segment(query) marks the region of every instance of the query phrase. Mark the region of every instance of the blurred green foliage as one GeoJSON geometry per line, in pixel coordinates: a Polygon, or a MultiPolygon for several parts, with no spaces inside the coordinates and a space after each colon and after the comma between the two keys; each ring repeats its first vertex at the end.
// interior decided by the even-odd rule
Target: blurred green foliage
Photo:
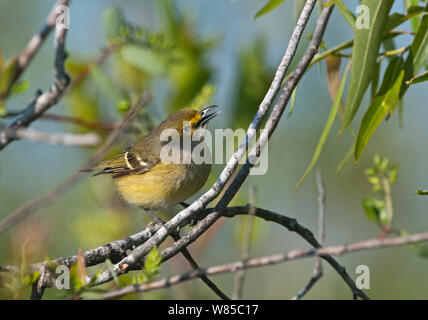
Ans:
{"type": "MultiPolygon", "coordinates": [[[[105,36],[103,48],[94,56],[80,56],[78,52],[71,52],[66,62],[66,69],[73,79],[72,89],[63,100],[68,115],[90,121],[115,123],[144,92],[154,94],[152,103],[139,114],[133,129],[140,135],[148,132],[164,115],[183,108],[199,109],[213,102],[218,86],[217,71],[210,63],[209,56],[221,41],[219,35],[207,36],[200,33],[188,12],[178,7],[177,2],[162,0],[154,2],[158,15],[158,28],[131,23],[119,5],[105,8],[102,20],[105,36]],[[157,96],[159,83],[167,85],[163,97],[157,96]],[[153,118],[152,106],[159,107],[157,118],[153,118]]],[[[52,230],[59,229],[54,241],[44,234],[45,230],[33,223],[31,232],[24,228],[14,230],[2,243],[4,251],[0,253],[0,259],[20,266],[18,275],[1,274],[0,298],[26,299],[38,273],[27,272],[25,265],[34,260],[43,261],[46,252],[52,257],[76,253],[76,246],[89,249],[128,235],[142,228],[143,213],[120,202],[111,190],[111,186],[98,180],[95,187],[89,183],[81,187],[81,192],[51,209],[52,230]],[[25,248],[26,239],[39,248],[30,255],[25,248]],[[74,206],[75,199],[79,199],[83,202],[74,206]]],[[[400,86],[400,96],[379,120],[391,115],[409,85],[426,81],[426,73],[421,69],[426,66],[426,26],[428,22],[425,3],[413,0],[406,0],[405,11],[398,13],[386,12],[381,40],[387,53],[378,50],[374,53],[373,74],[362,87],[372,86],[368,106],[373,105],[377,97],[392,93],[397,97],[397,82],[400,86]],[[414,33],[409,36],[405,47],[396,49],[397,35],[388,33],[409,20],[414,33]],[[400,62],[400,72],[388,72],[395,60],[400,62]]],[[[230,102],[226,107],[228,116],[225,127],[246,128],[270,85],[274,72],[267,55],[266,35],[259,33],[242,46],[236,60],[236,67],[231,72],[237,77],[229,91],[233,93],[230,102]]],[[[142,269],[120,277],[100,289],[90,289],[83,281],[85,275],[94,273],[95,277],[102,271],[111,268],[111,261],[87,271],[81,257],[71,269],[72,288],[64,298],[99,299],[102,291],[148,281],[160,275],[181,272],[181,265],[173,261],[163,266],[158,249],[152,249],[142,269]]],[[[393,221],[392,206],[393,194],[388,189],[396,182],[398,167],[390,165],[387,159],[376,156],[372,167],[366,170],[367,178],[376,196],[363,199],[363,209],[368,219],[384,229],[391,227],[393,221]]],[[[218,258],[217,252],[224,254],[224,259],[236,260],[249,217],[235,218],[229,235],[218,227],[206,242],[197,242],[192,246],[204,262],[211,262],[202,253],[206,250],[210,259],[218,258]]],[[[31,87],[26,74],[16,84],[12,81],[16,66],[16,59],[14,55],[4,60],[0,50],[0,117],[8,111],[9,99],[31,87]]],[[[181,286],[176,290],[131,295],[123,298],[212,298],[211,294],[192,282],[181,286]]],[[[369,43],[365,51],[358,52],[349,38],[343,43],[329,49],[323,41],[325,51],[321,51],[312,63],[317,63],[331,56],[349,59],[379,47],[379,43],[369,43]]],[[[250,242],[257,244],[272,240],[271,225],[256,217],[250,242]]],[[[264,1],[264,7],[259,11],[254,7],[250,15],[251,23],[257,23],[251,18],[279,9],[282,1],[264,1]]],[[[356,19],[346,1],[339,1],[337,7],[346,22],[352,26],[356,19]]],[[[279,209],[288,208],[284,203],[287,194],[291,192],[286,180],[278,190],[284,193],[276,203],[279,209]]],[[[4,197],[16,197],[13,203],[23,200],[7,182],[2,190],[4,197]]],[[[65,157],[48,155],[55,161],[70,170],[69,153],[61,150],[65,157]]],[[[427,257],[427,246],[422,244],[408,246],[420,256],[427,257]]],[[[242,191],[233,199],[233,205],[248,202],[248,196],[242,191]]],[[[264,291],[272,297],[278,289],[266,280],[264,291]]],[[[49,289],[46,298],[63,297],[64,291],[49,289]]],[[[46,156],[44,148],[39,154],[31,149],[32,162],[46,156]]],[[[78,132],[93,130],[73,123],[71,130],[78,132]]],[[[295,0],[295,18],[300,12],[304,1],[295,0]]],[[[129,133],[123,140],[124,145],[135,141],[137,137],[129,133]]],[[[354,180],[350,193],[359,200],[355,207],[360,208],[361,196],[354,194],[354,180]]],[[[33,178],[26,170],[18,168],[25,176],[25,184],[33,178]]],[[[274,239],[274,245],[282,250],[286,241],[274,239]]],[[[325,117],[324,113],[311,109],[311,117],[325,117]]],[[[289,116],[299,96],[294,91],[289,116]]],[[[312,197],[305,190],[300,206],[312,197]]],[[[346,159],[351,159],[356,147],[354,141],[346,159]]],[[[271,159],[284,153],[277,149],[270,153],[271,159]]],[[[299,136],[292,139],[298,144],[306,144],[305,140],[299,136]]],[[[281,136],[281,146],[290,144],[286,136],[281,136]]],[[[411,233],[398,229],[390,229],[404,236],[411,233]]],[[[297,211],[303,220],[314,217],[297,211]]],[[[110,156],[120,151],[123,146],[117,146],[111,152],[110,156]]],[[[381,121],[370,127],[371,134],[379,126],[381,121]]],[[[259,205],[272,204],[267,200],[262,198],[259,205]]],[[[336,112],[327,124],[332,128],[336,112]]],[[[262,25],[268,16],[255,20],[262,25]]],[[[207,183],[213,183],[217,177],[213,174],[207,183]]],[[[222,284],[229,285],[231,279],[226,277],[222,284]]],[[[299,92],[308,93],[307,88],[299,88],[299,92]]],[[[335,215],[333,220],[341,220],[343,216],[335,215]]],[[[267,254],[263,247],[257,254],[267,254]]],[[[292,193],[298,203],[300,195],[292,193]]],[[[344,73],[342,79],[344,86],[347,79],[344,73]]],[[[275,173],[289,169],[281,167],[275,173]]],[[[96,129],[105,136],[108,132],[96,129]]],[[[364,101],[357,108],[364,109],[364,101]]],[[[254,245],[254,251],[263,246],[254,245]]],[[[291,278],[289,286],[296,285],[291,278]]],[[[284,41],[282,33],[277,39],[284,41]]],[[[356,70],[354,77],[361,76],[356,70]]],[[[320,154],[324,139],[316,159],[320,154]]],[[[311,88],[313,95],[318,93],[311,88]]],[[[421,189],[420,194],[428,193],[421,189]]]]}
{"type": "Polygon", "coordinates": [[[231,113],[231,117],[229,121],[229,126],[233,128],[247,128],[249,123],[262,100],[271,83],[274,72],[273,68],[268,66],[266,55],[266,44],[264,38],[259,36],[255,42],[240,50],[238,64],[236,86],[237,89],[234,94],[231,113]]]}

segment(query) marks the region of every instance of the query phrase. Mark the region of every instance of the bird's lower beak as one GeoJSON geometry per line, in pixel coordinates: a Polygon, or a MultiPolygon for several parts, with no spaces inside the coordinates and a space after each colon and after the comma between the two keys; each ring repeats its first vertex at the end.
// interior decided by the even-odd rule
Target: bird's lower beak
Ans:
{"type": "Polygon", "coordinates": [[[197,127],[206,127],[209,121],[210,120],[216,116],[221,113],[221,111],[217,111],[213,113],[210,114],[209,112],[215,108],[219,106],[217,105],[213,105],[206,108],[201,111],[200,112],[201,117],[197,125],[197,127]]]}

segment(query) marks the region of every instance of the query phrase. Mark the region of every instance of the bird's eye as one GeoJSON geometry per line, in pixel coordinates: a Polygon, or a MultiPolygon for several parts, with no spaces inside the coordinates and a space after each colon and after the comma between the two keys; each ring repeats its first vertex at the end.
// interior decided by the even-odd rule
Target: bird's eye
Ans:
{"type": "Polygon", "coordinates": [[[187,134],[186,135],[190,133],[191,131],[191,127],[189,126],[184,126],[182,130],[183,134],[187,134]]]}

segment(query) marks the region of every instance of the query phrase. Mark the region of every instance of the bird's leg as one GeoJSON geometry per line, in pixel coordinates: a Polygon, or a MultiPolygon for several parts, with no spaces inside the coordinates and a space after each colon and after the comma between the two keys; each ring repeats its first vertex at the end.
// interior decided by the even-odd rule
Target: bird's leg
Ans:
{"type": "Polygon", "coordinates": [[[185,202],[180,202],[179,204],[185,208],[189,207],[190,205],[185,202]]]}
{"type": "Polygon", "coordinates": [[[165,223],[162,219],[158,218],[155,214],[154,215],[150,209],[148,209],[144,208],[144,209],[153,219],[155,223],[162,225],[165,223]]]}

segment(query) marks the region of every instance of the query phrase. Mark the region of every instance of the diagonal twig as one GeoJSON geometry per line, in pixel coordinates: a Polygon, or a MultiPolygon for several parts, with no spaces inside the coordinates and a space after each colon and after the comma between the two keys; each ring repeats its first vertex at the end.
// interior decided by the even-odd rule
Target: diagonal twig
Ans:
{"type": "Polygon", "coordinates": [[[23,139],[32,141],[36,142],[40,142],[57,145],[76,146],[94,146],[99,144],[101,139],[99,135],[95,133],[74,134],[72,133],[49,133],[36,130],[28,128],[21,128],[17,129],[4,129],[3,132],[5,132],[8,137],[15,139],[23,139]]]}
{"type": "MultiPolygon", "coordinates": [[[[322,177],[321,169],[316,169],[316,179],[319,196],[318,197],[318,237],[321,247],[324,243],[325,235],[325,189],[322,177]]],[[[313,275],[306,286],[291,299],[294,300],[300,300],[315,284],[323,275],[323,271],[322,267],[321,258],[317,255],[313,275]]]]}
{"type": "MultiPolygon", "coordinates": [[[[245,228],[245,232],[242,243],[242,255],[241,257],[243,261],[245,261],[250,258],[251,235],[253,230],[254,220],[255,210],[256,212],[255,203],[255,197],[256,189],[254,186],[250,186],[249,193],[249,204],[248,215],[249,217],[245,228]]],[[[239,270],[235,276],[235,280],[233,298],[234,300],[238,300],[242,299],[243,293],[243,286],[245,278],[245,270],[239,270]]]]}
{"type": "MultiPolygon", "coordinates": [[[[216,284],[211,281],[206,275],[200,275],[199,277],[214,293],[222,299],[225,300],[230,300],[230,298],[218,288],[216,284]]],[[[193,258],[187,248],[183,248],[181,252],[182,254],[189,263],[194,270],[200,269],[200,268],[197,263],[193,258]]],[[[173,237],[174,241],[179,241],[180,237],[178,233],[172,233],[171,236],[173,237]]]]}

